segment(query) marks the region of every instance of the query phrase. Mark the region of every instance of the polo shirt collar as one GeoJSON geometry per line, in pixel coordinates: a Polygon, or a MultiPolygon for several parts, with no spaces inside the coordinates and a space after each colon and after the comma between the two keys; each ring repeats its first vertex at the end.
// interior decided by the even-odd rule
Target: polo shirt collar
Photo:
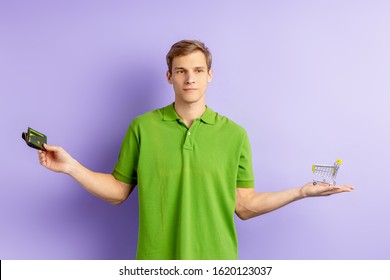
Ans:
{"type": "Polygon", "coordinates": [[[216,113],[207,106],[206,105],[206,110],[203,114],[200,119],[204,122],[208,124],[215,124],[216,115],[217,115],[216,113]]]}
{"type": "MultiPolygon", "coordinates": [[[[176,112],[174,108],[174,103],[171,104],[163,108],[163,119],[164,121],[168,121],[179,120],[180,118],[176,112]]],[[[208,124],[215,124],[216,113],[207,106],[205,111],[200,118],[202,121],[208,124]]]]}

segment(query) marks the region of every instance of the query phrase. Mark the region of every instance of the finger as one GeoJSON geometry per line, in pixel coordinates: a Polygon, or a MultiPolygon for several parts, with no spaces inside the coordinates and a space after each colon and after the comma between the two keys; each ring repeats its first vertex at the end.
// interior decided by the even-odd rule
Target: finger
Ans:
{"type": "Polygon", "coordinates": [[[330,190],[323,192],[324,195],[330,195],[339,193],[348,192],[352,191],[352,189],[348,187],[337,187],[335,188],[334,188],[330,190]]]}
{"type": "Polygon", "coordinates": [[[329,184],[331,183],[321,182],[316,182],[316,187],[333,187],[333,185],[329,184]]]}
{"type": "Polygon", "coordinates": [[[46,150],[47,151],[56,152],[60,150],[61,148],[62,147],[46,144],[47,143],[43,144],[43,146],[46,150]]]}
{"type": "Polygon", "coordinates": [[[355,187],[351,185],[345,185],[341,186],[336,186],[339,188],[345,191],[351,191],[355,189],[355,187]]]}
{"type": "Polygon", "coordinates": [[[41,164],[46,163],[47,160],[45,155],[40,155],[39,160],[41,164]]]}
{"type": "Polygon", "coordinates": [[[316,187],[319,188],[323,189],[325,191],[338,191],[336,190],[343,191],[350,191],[354,189],[354,186],[350,185],[332,185],[328,183],[320,182],[318,183],[317,183],[316,187]]]}
{"type": "Polygon", "coordinates": [[[40,160],[45,156],[41,150],[38,150],[38,159],[40,160]]]}
{"type": "Polygon", "coordinates": [[[333,186],[333,188],[331,189],[329,189],[329,191],[335,193],[350,192],[354,189],[349,186],[333,186]]]}
{"type": "Polygon", "coordinates": [[[47,152],[39,151],[38,152],[38,157],[40,164],[45,166],[47,162],[46,153],[47,152]]]}
{"type": "Polygon", "coordinates": [[[355,189],[354,186],[344,186],[341,188],[345,191],[349,191],[349,192],[354,190],[355,189]]]}
{"type": "Polygon", "coordinates": [[[314,186],[316,190],[320,193],[322,193],[331,191],[331,192],[340,188],[338,186],[334,186],[330,184],[326,183],[316,183],[318,184],[314,186]]]}

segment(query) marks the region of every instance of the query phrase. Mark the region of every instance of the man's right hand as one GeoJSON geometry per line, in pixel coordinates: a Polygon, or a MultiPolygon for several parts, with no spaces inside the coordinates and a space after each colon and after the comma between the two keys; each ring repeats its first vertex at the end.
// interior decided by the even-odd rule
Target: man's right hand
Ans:
{"type": "Polygon", "coordinates": [[[66,152],[62,147],[49,145],[45,144],[44,147],[47,151],[38,151],[39,160],[42,165],[48,169],[57,172],[61,172],[69,175],[75,179],[79,183],[89,192],[94,195],[114,205],[118,205],[127,199],[134,187],[134,186],[117,180],[112,174],[107,174],[94,172],[88,169],[79,163],[66,152]]]}
{"type": "Polygon", "coordinates": [[[48,144],[44,144],[45,151],[38,150],[38,153],[40,164],[48,169],[53,171],[58,172],[69,174],[71,171],[72,165],[75,161],[62,147],[49,145],[48,144]]]}

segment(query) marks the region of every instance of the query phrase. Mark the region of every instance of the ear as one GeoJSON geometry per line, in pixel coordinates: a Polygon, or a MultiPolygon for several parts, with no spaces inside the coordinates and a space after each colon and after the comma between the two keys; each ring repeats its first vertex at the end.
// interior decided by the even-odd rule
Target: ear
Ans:
{"type": "Polygon", "coordinates": [[[210,83],[212,81],[213,73],[212,69],[211,68],[208,72],[208,83],[210,83]]]}
{"type": "Polygon", "coordinates": [[[172,84],[172,79],[171,81],[172,77],[172,76],[169,70],[166,72],[166,74],[167,80],[169,84],[172,84]]]}

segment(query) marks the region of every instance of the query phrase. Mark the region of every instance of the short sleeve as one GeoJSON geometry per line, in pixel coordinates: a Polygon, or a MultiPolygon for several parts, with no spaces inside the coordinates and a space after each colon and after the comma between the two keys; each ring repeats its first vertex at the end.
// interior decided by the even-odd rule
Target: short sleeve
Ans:
{"type": "Polygon", "coordinates": [[[252,157],[250,143],[248,138],[247,133],[245,133],[242,142],[238,170],[237,177],[237,188],[254,188],[254,176],[252,164],[252,157]]]}
{"type": "Polygon", "coordinates": [[[124,139],[118,156],[118,160],[113,170],[112,175],[118,180],[131,185],[137,185],[137,171],[139,155],[139,141],[137,136],[132,125],[130,125],[124,139]]]}

